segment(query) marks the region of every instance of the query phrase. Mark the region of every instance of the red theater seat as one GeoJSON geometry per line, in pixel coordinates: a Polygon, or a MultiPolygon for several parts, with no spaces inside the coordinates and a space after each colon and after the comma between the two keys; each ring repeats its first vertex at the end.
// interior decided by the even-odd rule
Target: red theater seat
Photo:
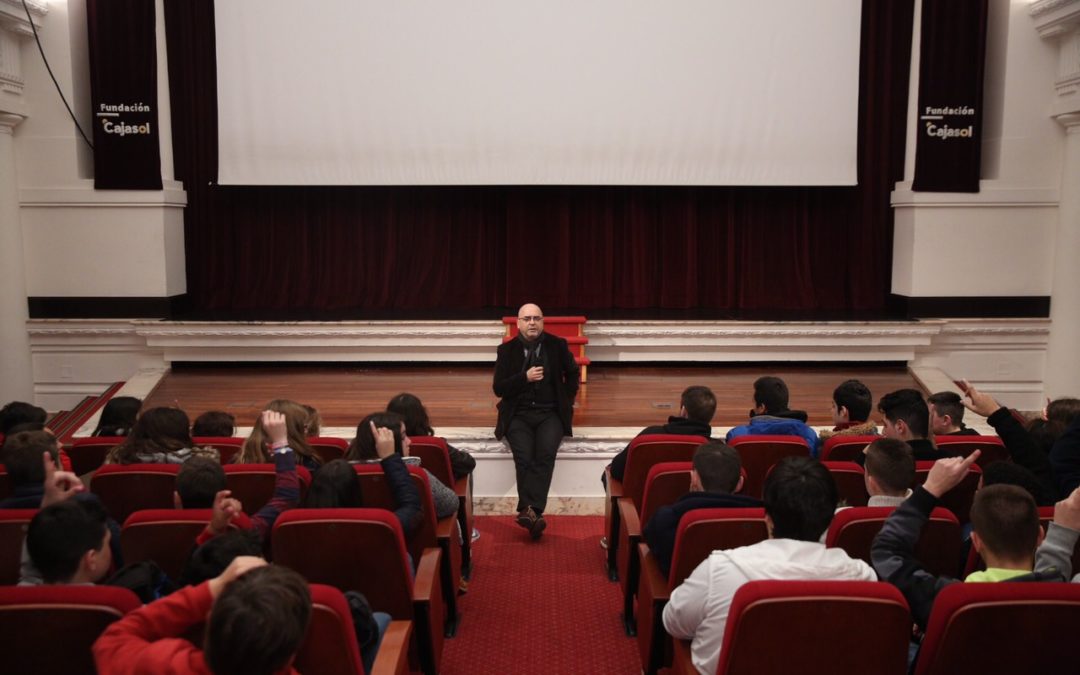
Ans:
{"type": "Polygon", "coordinates": [[[743,467],[747,474],[747,479],[744,484],[743,493],[750,497],[761,498],[765,479],[772,467],[781,460],[787,457],[810,457],[810,448],[805,439],[796,436],[780,435],[744,435],[731,440],[729,445],[738,451],[743,467]]]}
{"type": "Polygon", "coordinates": [[[103,437],[90,437],[74,439],[71,446],[67,451],[72,465],[72,471],[77,475],[81,476],[93,472],[102,466],[109,451],[127,439],[123,437],[103,437]]]}
{"type": "Polygon", "coordinates": [[[195,547],[195,540],[212,518],[212,509],[152,509],[135,512],[124,521],[121,531],[121,547],[125,564],[152,560],[174,581],[178,580],[189,555],[195,547]]]}
{"type": "Polygon", "coordinates": [[[39,509],[0,509],[0,585],[14,585],[19,581],[22,546],[25,539],[27,526],[39,509]]]}
{"type": "Polygon", "coordinates": [[[875,440],[882,438],[878,435],[838,435],[826,439],[820,454],[821,461],[855,461],[857,457],[861,456],[865,447],[875,440]]]}
{"type": "Polygon", "coordinates": [[[123,522],[135,511],[150,509],[174,509],[173,493],[175,488],[175,478],[181,466],[177,464],[131,464],[127,465],[109,464],[101,467],[95,472],[90,484],[91,491],[98,495],[109,514],[119,522],[123,522]]]}
{"type": "Polygon", "coordinates": [[[472,482],[469,476],[456,480],[453,474],[448,445],[444,438],[432,436],[410,436],[410,455],[420,458],[422,467],[426,469],[446,485],[454,489],[459,498],[458,521],[463,535],[461,546],[462,574],[468,579],[471,566],[471,535],[473,523],[472,482]]]}
{"type": "MultiPolygon", "coordinates": [[[[959,568],[961,552],[961,531],[959,522],[953,513],[943,508],[935,508],[924,528],[915,549],[915,556],[927,570],[936,575],[955,577],[959,568]]],[[[895,507],[856,507],[837,511],[826,534],[825,546],[841,548],[850,556],[871,564],[871,548],[874,537],[878,534],[888,517],[895,511],[895,507]]]]}

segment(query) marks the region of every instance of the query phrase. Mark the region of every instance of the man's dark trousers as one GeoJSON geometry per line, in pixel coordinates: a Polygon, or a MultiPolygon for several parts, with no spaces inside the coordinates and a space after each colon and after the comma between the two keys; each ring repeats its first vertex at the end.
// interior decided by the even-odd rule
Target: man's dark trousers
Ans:
{"type": "Polygon", "coordinates": [[[506,433],[514,458],[519,499],[517,506],[518,513],[531,506],[539,514],[544,512],[558,450],[563,437],[563,426],[555,409],[526,408],[516,410],[506,433]]]}

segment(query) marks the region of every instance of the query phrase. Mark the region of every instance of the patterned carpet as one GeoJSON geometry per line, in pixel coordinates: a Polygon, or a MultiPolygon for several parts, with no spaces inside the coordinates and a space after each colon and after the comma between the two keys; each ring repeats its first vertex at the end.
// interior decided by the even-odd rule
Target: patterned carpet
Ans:
{"type": "Polygon", "coordinates": [[[473,545],[473,576],[468,593],[462,597],[460,623],[456,638],[445,642],[441,672],[446,675],[587,674],[638,675],[641,665],[634,639],[625,636],[620,619],[621,599],[618,584],[607,580],[604,570],[604,551],[598,546],[604,519],[598,516],[552,516],[542,540],[533,543],[511,517],[477,517],[476,522],[482,537],[473,545]]]}

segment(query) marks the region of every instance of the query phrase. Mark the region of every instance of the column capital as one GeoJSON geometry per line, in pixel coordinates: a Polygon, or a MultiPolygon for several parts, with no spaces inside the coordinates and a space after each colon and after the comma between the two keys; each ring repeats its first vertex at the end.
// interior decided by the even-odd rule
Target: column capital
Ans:
{"type": "Polygon", "coordinates": [[[26,118],[24,115],[0,110],[0,134],[12,134],[14,128],[26,118]]]}
{"type": "Polygon", "coordinates": [[[1080,0],[1038,0],[1030,5],[1028,11],[1040,36],[1045,39],[1051,39],[1063,34],[1068,33],[1080,26],[1080,0]]]}
{"type": "Polygon", "coordinates": [[[1065,128],[1067,133],[1080,133],[1080,111],[1076,111],[1060,114],[1054,116],[1054,119],[1065,128]]]}
{"type": "Polygon", "coordinates": [[[25,36],[33,36],[33,30],[29,20],[33,19],[34,27],[40,29],[42,25],[42,21],[49,11],[48,3],[44,0],[26,0],[26,5],[29,9],[29,19],[23,6],[22,0],[0,0],[0,30],[6,31],[25,36]]]}

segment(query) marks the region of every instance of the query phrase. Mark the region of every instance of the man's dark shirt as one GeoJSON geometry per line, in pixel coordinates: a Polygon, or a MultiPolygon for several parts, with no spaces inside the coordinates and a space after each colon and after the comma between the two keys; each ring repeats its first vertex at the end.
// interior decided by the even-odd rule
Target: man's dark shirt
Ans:
{"type": "Polygon", "coordinates": [[[927,439],[914,439],[906,441],[912,449],[914,461],[934,461],[949,457],[959,457],[963,455],[960,451],[952,450],[945,450],[935,447],[931,441],[927,439]]]}
{"type": "MultiPolygon", "coordinates": [[[[707,438],[711,438],[711,425],[683,417],[671,416],[665,425],[646,427],[637,436],[659,434],[682,435],[698,435],[707,438]]],[[[629,445],[614,457],[611,463],[611,476],[617,480],[622,481],[625,470],[629,447],[629,445]]]]}
{"type": "Polygon", "coordinates": [[[679,498],[674,504],[661,507],[645,525],[643,529],[643,536],[664,575],[668,574],[674,550],[676,536],[680,520],[684,514],[693,510],[707,508],[745,508],[762,507],[762,502],[751,497],[735,494],[723,494],[703,492],[690,492],[679,498]]]}
{"type": "Polygon", "coordinates": [[[981,435],[979,431],[962,425],[962,428],[956,431],[945,434],[939,434],[939,436],[976,436],[981,435]]]}

